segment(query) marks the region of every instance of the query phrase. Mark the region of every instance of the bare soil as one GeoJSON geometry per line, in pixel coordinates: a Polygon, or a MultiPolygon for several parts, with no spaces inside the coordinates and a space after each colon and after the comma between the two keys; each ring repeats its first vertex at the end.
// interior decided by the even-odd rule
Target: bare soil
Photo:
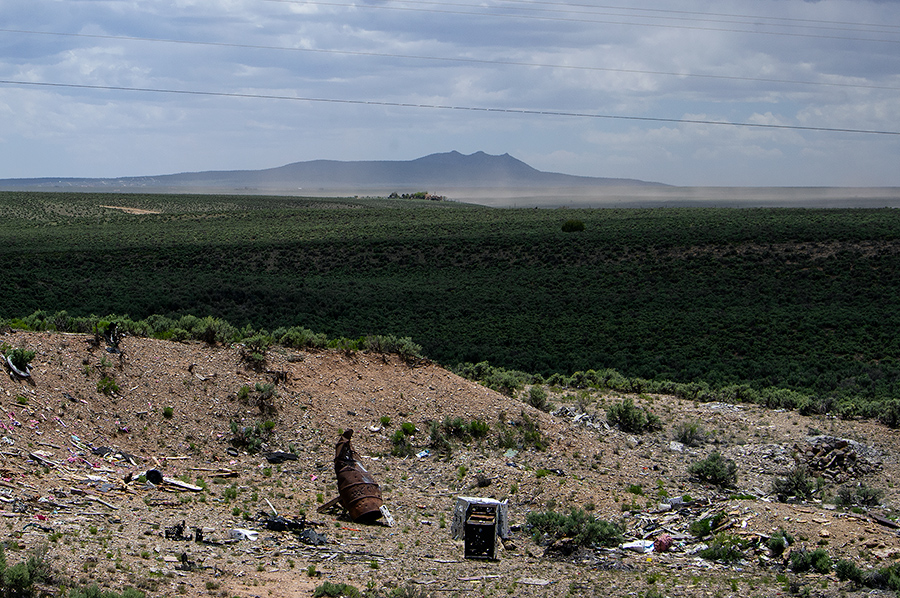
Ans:
{"type": "MultiPolygon", "coordinates": [[[[834,574],[794,573],[784,567],[790,550],[825,548],[833,560],[849,559],[865,570],[892,564],[900,553],[900,537],[885,519],[897,503],[898,433],[872,421],[849,421],[721,403],[696,403],[665,396],[631,397],[661,418],[664,430],[639,436],[608,426],[604,410],[624,397],[616,394],[550,389],[556,416],[534,409],[521,399],[496,393],[427,362],[407,363],[395,356],[271,349],[262,368],[252,369],[239,348],[125,337],[116,354],[88,335],[14,332],[0,336],[0,342],[36,351],[31,378],[0,377],[0,397],[5,413],[0,434],[0,528],[10,564],[43,547],[60,583],[139,588],[152,596],[308,596],[325,581],[350,584],[374,595],[405,587],[406,595],[621,596],[772,596],[794,592],[817,596],[879,595],[838,580],[834,574]],[[855,440],[854,468],[840,471],[840,482],[884,490],[880,506],[856,513],[821,500],[781,504],[771,493],[772,480],[789,472],[814,435],[855,440]],[[534,542],[523,525],[528,512],[576,507],[625,526],[626,541],[672,536],[671,551],[641,553],[621,549],[583,550],[564,556],[534,542]],[[333,463],[335,441],[348,428],[355,430],[354,447],[379,484],[396,526],[355,524],[339,510],[319,514],[316,507],[338,495],[333,463]],[[508,499],[513,537],[498,546],[498,561],[465,559],[463,541],[451,539],[450,524],[457,495],[508,499]],[[428,448],[428,422],[456,418],[486,421],[492,430],[484,439],[453,443],[451,455],[391,456],[391,437],[404,421],[416,425],[415,452],[428,448]],[[687,530],[691,522],[718,513],[726,515],[720,530],[757,546],[735,563],[710,562],[694,553],[702,543],[687,530]],[[692,479],[687,468],[716,450],[737,463],[737,488],[723,490],[692,479]],[[497,421],[522,422],[523,413],[537,423],[547,447],[508,451],[497,444],[497,421]],[[293,532],[265,530],[256,514],[274,511],[287,518],[307,517],[328,540],[324,546],[307,546],[293,532]],[[673,446],[673,430],[682,422],[698,422],[706,440],[698,447],[673,446]],[[764,541],[781,527],[797,540],[782,557],[770,556],[764,541]],[[186,491],[173,484],[147,485],[141,476],[149,468],[205,489],[186,491]],[[201,527],[207,543],[166,538],[165,530],[183,521],[188,532],[201,527]],[[242,427],[263,442],[257,453],[234,441],[242,427]],[[266,451],[295,452],[299,459],[272,465],[261,455],[266,451]],[[229,541],[235,527],[259,532],[256,540],[229,541]],[[272,398],[260,400],[256,387],[274,384],[272,398]],[[678,497],[690,502],[670,508],[665,502],[678,497]]],[[[835,495],[840,485],[829,481],[817,497],[835,495]]]]}

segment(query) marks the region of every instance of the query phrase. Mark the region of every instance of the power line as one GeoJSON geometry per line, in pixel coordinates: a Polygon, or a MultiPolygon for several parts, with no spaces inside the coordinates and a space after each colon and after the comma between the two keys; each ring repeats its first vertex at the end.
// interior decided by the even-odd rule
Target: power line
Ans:
{"type": "Polygon", "coordinates": [[[324,98],[232,92],[223,92],[118,86],[8,80],[0,80],[0,84],[7,85],[137,92],[256,99],[286,100],[295,101],[389,107],[461,111],[538,116],[547,116],[683,124],[694,124],[784,130],[900,136],[900,131],[771,124],[708,120],[702,119],[670,118],[617,115],[548,110],[479,107],[383,101],[375,100],[359,100],[332,98],[324,98]]]}
{"type": "Polygon", "coordinates": [[[552,2],[541,0],[497,0],[501,2],[523,4],[534,4],[556,6],[568,6],[639,12],[687,15],[692,15],[751,19],[755,21],[782,21],[790,23],[809,23],[863,27],[873,27],[893,29],[900,29],[900,25],[893,25],[882,23],[869,23],[833,20],[781,17],[776,17],[765,15],[753,15],[680,10],[638,7],[629,7],[606,5],[583,4],[568,2],[552,2]]]}
{"type": "MultiPolygon", "coordinates": [[[[401,6],[396,6],[347,3],[316,0],[264,0],[270,2],[292,4],[343,7],[358,9],[418,12],[427,12],[439,14],[464,15],[485,17],[584,23],[626,25],[632,26],[721,32],[808,38],[891,43],[900,43],[900,39],[894,39],[855,37],[806,33],[741,29],[650,23],[569,17],[555,17],[531,15],[482,12],[401,6]]],[[[480,5],[464,5],[439,2],[429,2],[421,0],[392,0],[396,3],[425,4],[441,6],[456,6],[481,7],[480,5]]],[[[891,33],[884,31],[877,31],[881,33],[891,33]]],[[[758,23],[747,23],[754,26],[758,23]]]]}
{"type": "Polygon", "coordinates": [[[385,53],[381,52],[326,49],[292,47],[288,46],[201,41],[117,35],[76,33],[0,28],[0,32],[23,34],[158,43],[165,43],[200,46],[302,52],[385,58],[491,65],[516,66],[589,71],[666,76],[682,78],[696,78],[797,85],[867,89],[900,90],[900,86],[895,86],[831,82],[823,82],[730,75],[691,73],[572,65],[491,59],[485,59],[385,53]]]}

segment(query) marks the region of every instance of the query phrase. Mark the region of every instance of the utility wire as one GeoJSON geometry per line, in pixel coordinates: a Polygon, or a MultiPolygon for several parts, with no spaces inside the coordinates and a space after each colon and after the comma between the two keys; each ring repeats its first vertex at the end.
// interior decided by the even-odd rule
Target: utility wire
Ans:
{"type": "MultiPolygon", "coordinates": [[[[900,39],[893,39],[858,37],[792,32],[743,29],[650,23],[569,17],[556,17],[520,14],[482,12],[429,8],[420,8],[408,6],[396,6],[346,3],[317,0],[264,0],[269,2],[305,5],[342,7],[358,9],[402,11],[501,18],[508,18],[562,22],[626,25],[632,26],[737,33],[806,38],[829,39],[847,41],[861,41],[891,43],[900,43],[900,39]]],[[[479,7],[479,5],[464,5],[435,2],[425,2],[421,0],[410,0],[409,3],[420,4],[428,4],[453,7],[454,6],[479,7]]],[[[392,0],[397,4],[407,0],[392,0]]],[[[757,23],[747,23],[751,25],[757,25],[757,23]]],[[[891,33],[889,32],[875,31],[881,33],[891,33]]]]}
{"type": "Polygon", "coordinates": [[[704,17],[721,17],[747,19],[751,19],[755,22],[764,21],[782,21],[790,23],[808,23],[862,27],[871,27],[900,29],[900,25],[893,25],[882,23],[869,23],[833,20],[781,17],[776,17],[764,15],[753,15],[679,10],[654,8],[585,4],[569,2],[552,2],[541,0],[497,0],[501,2],[519,4],[528,4],[558,6],[568,6],[610,10],[614,10],[650,13],[656,13],[686,15],[694,15],[704,17]]]}
{"type": "Polygon", "coordinates": [[[900,131],[790,125],[721,121],[699,119],[648,117],[531,109],[479,107],[366,100],[309,97],[231,92],[224,92],[117,86],[9,80],[0,80],[0,84],[16,86],[35,86],[44,87],[156,93],[238,98],[283,100],[356,105],[462,111],[537,116],[550,116],[668,123],[679,124],[696,124],[766,129],[825,132],[900,136],[900,131]]]}
{"type": "Polygon", "coordinates": [[[286,46],[200,41],[116,35],[75,33],[0,28],[0,32],[7,33],[129,41],[250,49],[286,51],[401,59],[491,65],[532,67],[618,73],[666,76],[682,78],[697,78],[812,86],[870,89],[900,90],[900,86],[895,86],[832,82],[821,82],[800,80],[694,73],[681,73],[677,72],[585,66],[490,59],[484,59],[384,53],[380,52],[328,49],[302,48],[286,46]]]}

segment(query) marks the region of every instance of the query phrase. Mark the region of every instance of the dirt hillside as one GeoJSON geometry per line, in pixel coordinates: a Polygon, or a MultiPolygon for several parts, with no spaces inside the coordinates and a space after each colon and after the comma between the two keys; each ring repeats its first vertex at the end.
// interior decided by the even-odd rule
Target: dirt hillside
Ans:
{"type": "Polygon", "coordinates": [[[784,566],[791,551],[825,549],[834,562],[848,558],[864,570],[891,565],[900,551],[891,505],[897,505],[898,433],[876,423],[771,411],[752,406],[688,402],[665,396],[630,397],[660,418],[663,430],[632,435],[607,424],[606,409],[624,396],[549,388],[553,415],[473,383],[430,363],[407,363],[394,356],[271,349],[262,368],[252,368],[240,348],[125,337],[116,351],[88,335],[13,332],[0,336],[0,342],[35,351],[30,378],[19,378],[4,368],[0,389],[5,414],[0,439],[2,535],[10,565],[44,548],[59,581],[116,589],[133,586],[152,596],[310,596],[323,582],[346,583],[372,595],[438,596],[499,595],[530,596],[772,596],[794,592],[813,596],[872,595],[829,573],[793,572],[784,566]],[[625,543],[671,537],[670,550],[645,552],[638,547],[567,551],[534,541],[525,526],[526,514],[550,508],[566,513],[572,507],[623,526],[625,543]],[[345,429],[354,429],[353,443],[366,468],[377,480],[396,525],[354,523],[338,508],[320,514],[316,509],[338,495],[333,463],[335,442],[345,429]],[[507,500],[512,536],[498,545],[497,560],[465,559],[463,541],[450,538],[453,507],[459,495],[507,500]],[[772,493],[772,482],[800,464],[809,465],[825,486],[808,501],[782,503],[772,493]],[[717,530],[742,543],[743,557],[731,563],[704,559],[696,552],[712,540],[696,538],[689,525],[716,516],[717,530]],[[491,427],[483,438],[453,439],[449,454],[429,448],[429,421],[482,420],[491,427]],[[724,490],[692,478],[687,468],[717,451],[738,465],[736,487],[724,490]],[[303,518],[326,542],[315,546],[295,532],[268,530],[260,511],[296,522],[303,518]],[[875,506],[851,510],[820,500],[862,487],[882,491],[875,506]],[[407,421],[415,426],[410,456],[392,455],[393,437],[407,421]],[[766,548],[766,541],[781,528],[795,540],[781,557],[766,548]],[[694,447],[674,442],[677,428],[694,422],[701,438],[694,447]],[[274,465],[263,454],[278,451],[298,456],[274,465]],[[523,439],[531,421],[540,433],[539,447],[523,439]],[[146,484],[146,471],[157,470],[171,482],[146,484]],[[231,538],[235,528],[256,532],[256,540],[231,538]],[[187,539],[199,527],[204,542],[187,539]]]}

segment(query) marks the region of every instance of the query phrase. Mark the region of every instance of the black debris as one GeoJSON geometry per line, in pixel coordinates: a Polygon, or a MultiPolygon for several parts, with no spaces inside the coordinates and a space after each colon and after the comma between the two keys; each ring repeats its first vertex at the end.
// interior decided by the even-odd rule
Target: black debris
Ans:
{"type": "Polygon", "coordinates": [[[278,464],[282,463],[286,461],[290,461],[297,460],[298,456],[292,453],[277,451],[271,452],[264,453],[264,456],[270,464],[278,464]]]}

